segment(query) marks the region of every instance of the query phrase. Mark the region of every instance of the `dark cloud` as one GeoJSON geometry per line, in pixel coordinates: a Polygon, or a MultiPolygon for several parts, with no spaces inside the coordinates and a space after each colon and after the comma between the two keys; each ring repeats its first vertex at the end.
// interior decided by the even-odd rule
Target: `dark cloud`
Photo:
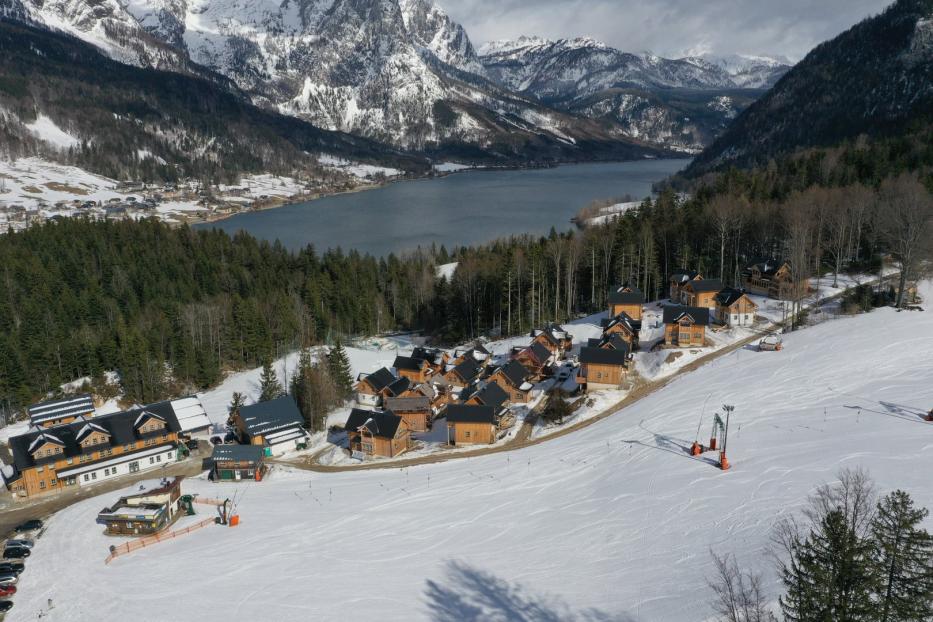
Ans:
{"type": "Polygon", "coordinates": [[[464,25],[475,43],[530,34],[551,38],[589,36],[626,51],[650,51],[667,56],[678,56],[693,52],[782,54],[797,60],[818,43],[834,36],[865,17],[880,12],[892,0],[533,0],[437,0],[452,17],[464,25]]]}

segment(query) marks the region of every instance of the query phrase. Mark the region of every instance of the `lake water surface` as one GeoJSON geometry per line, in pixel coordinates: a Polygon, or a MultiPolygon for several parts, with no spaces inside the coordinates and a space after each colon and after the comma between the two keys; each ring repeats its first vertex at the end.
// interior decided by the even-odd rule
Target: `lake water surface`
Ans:
{"type": "Polygon", "coordinates": [[[434,244],[452,247],[487,242],[499,237],[522,233],[545,234],[553,227],[565,231],[576,212],[594,200],[630,195],[638,199],[649,196],[653,184],[684,168],[690,160],[644,160],[633,162],[569,165],[548,169],[463,172],[439,178],[394,183],[375,190],[329,197],[273,209],[240,214],[225,220],[198,226],[219,228],[232,233],[243,229],[259,239],[280,240],[287,248],[296,249],[312,244],[319,250],[341,247],[379,256],[434,244]]]}

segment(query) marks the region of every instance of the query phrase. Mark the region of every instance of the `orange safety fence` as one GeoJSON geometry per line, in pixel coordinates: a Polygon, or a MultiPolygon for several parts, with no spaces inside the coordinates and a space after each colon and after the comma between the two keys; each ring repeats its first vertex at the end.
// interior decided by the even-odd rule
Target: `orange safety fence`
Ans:
{"type": "Polygon", "coordinates": [[[202,520],[185,528],[159,533],[128,542],[111,548],[111,552],[105,560],[105,564],[109,564],[114,558],[164,541],[173,539],[204,527],[215,523],[215,519],[211,517],[202,520]]]}

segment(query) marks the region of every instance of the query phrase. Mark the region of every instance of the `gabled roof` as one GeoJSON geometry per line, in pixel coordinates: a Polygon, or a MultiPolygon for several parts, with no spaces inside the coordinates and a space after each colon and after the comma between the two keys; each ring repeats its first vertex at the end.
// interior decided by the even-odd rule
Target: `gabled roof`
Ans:
{"type": "Polygon", "coordinates": [[[84,420],[85,424],[80,429],[76,435],[76,440],[80,443],[88,436],[94,432],[98,432],[110,436],[110,432],[101,425],[91,420],[84,420]]]}
{"type": "Polygon", "coordinates": [[[698,293],[703,292],[719,292],[723,287],[721,280],[717,279],[703,279],[705,280],[691,281],[684,286],[687,287],[698,293]]]}
{"type": "Polygon", "coordinates": [[[750,272],[754,269],[756,269],[764,276],[772,276],[782,267],[789,262],[781,259],[771,258],[758,258],[753,261],[745,268],[745,272],[750,272]]]}
{"type": "Polygon", "coordinates": [[[345,430],[349,432],[354,432],[362,428],[366,428],[366,434],[381,438],[390,439],[394,438],[403,419],[391,412],[384,412],[370,411],[359,409],[353,409],[350,414],[345,425],[345,430]]]}
{"type": "Polygon", "coordinates": [[[679,322],[684,316],[688,316],[692,320],[694,324],[705,326],[709,324],[709,309],[703,308],[675,305],[664,307],[663,316],[663,324],[669,324],[679,322]]]}
{"type": "Polygon", "coordinates": [[[134,423],[135,429],[140,427],[150,420],[154,419],[159,421],[165,424],[166,420],[165,417],[149,411],[144,408],[139,414],[136,419],[134,423]]]}
{"type": "MultiPolygon", "coordinates": [[[[10,438],[8,443],[13,457],[13,465],[18,472],[37,464],[30,453],[43,444],[41,442],[30,449],[39,437],[54,438],[63,445],[63,454],[59,454],[58,459],[63,455],[67,458],[78,456],[88,453],[79,443],[78,434],[88,422],[87,418],[56,426],[43,430],[37,430],[10,438]]],[[[157,415],[165,421],[167,429],[172,432],[180,432],[180,427],[169,400],[146,406],[143,408],[93,417],[93,422],[107,431],[109,435],[109,442],[112,447],[133,443],[140,439],[149,437],[139,433],[135,423],[143,412],[157,415]]],[[[40,464],[46,460],[39,460],[40,464]]]]}
{"type": "Polygon", "coordinates": [[[394,361],[393,366],[397,370],[415,371],[416,372],[421,371],[423,364],[427,361],[424,359],[416,359],[411,357],[397,356],[394,361]]]}
{"type": "Polygon", "coordinates": [[[581,349],[579,357],[580,362],[586,364],[602,364],[627,366],[628,362],[628,350],[622,350],[607,349],[599,348],[585,347],[581,349]]]}
{"type": "Polygon", "coordinates": [[[214,462],[223,461],[251,462],[256,463],[261,461],[263,456],[263,448],[258,445],[225,444],[214,446],[211,458],[214,462]]]}
{"type": "Polygon", "coordinates": [[[303,427],[304,420],[293,398],[289,394],[279,398],[246,406],[240,408],[239,415],[243,422],[247,435],[251,436],[264,435],[291,427],[303,427]]]}
{"type": "Polygon", "coordinates": [[[397,412],[426,411],[432,410],[429,397],[405,397],[403,398],[386,398],[384,405],[388,411],[397,412]]]}
{"type": "Polygon", "coordinates": [[[439,365],[442,361],[444,352],[439,349],[422,347],[422,345],[414,348],[410,358],[417,360],[425,360],[434,365],[439,365]]]}
{"type": "Polygon", "coordinates": [[[29,453],[33,452],[47,443],[64,447],[65,443],[56,435],[44,432],[38,435],[30,444],[28,448],[29,453]]]}
{"type": "Polygon", "coordinates": [[[361,374],[358,380],[366,380],[369,385],[377,392],[394,382],[396,379],[395,375],[389,370],[384,367],[367,375],[361,374]]]}
{"type": "Polygon", "coordinates": [[[398,396],[407,391],[411,386],[411,380],[402,376],[383,389],[393,396],[398,396]]]}
{"type": "MultiPolygon", "coordinates": [[[[719,306],[730,307],[740,300],[744,296],[746,295],[745,291],[733,288],[725,288],[715,295],[715,301],[719,306]]],[[[749,299],[750,304],[757,306],[754,302],[749,299]]]]}
{"type": "Polygon", "coordinates": [[[531,353],[538,362],[542,364],[546,363],[551,357],[551,352],[547,350],[544,346],[537,342],[533,342],[526,350],[530,351],[531,353]]]}
{"type": "Polygon", "coordinates": [[[31,423],[35,425],[48,421],[65,418],[75,417],[94,413],[95,409],[92,396],[88,394],[82,394],[61,399],[38,403],[28,407],[27,410],[31,423]]]}
{"type": "Polygon", "coordinates": [[[644,293],[636,287],[631,287],[621,286],[610,291],[609,296],[609,304],[643,304],[645,301],[644,293]]]}
{"type": "Polygon", "coordinates": [[[526,378],[531,374],[529,372],[519,361],[513,360],[498,368],[498,370],[507,379],[509,383],[516,387],[520,387],[524,383],[526,378]]]}
{"type": "Polygon", "coordinates": [[[470,399],[477,398],[483,405],[501,407],[509,400],[508,394],[497,384],[493,382],[488,382],[483,385],[474,385],[465,389],[461,394],[461,401],[465,402],[470,399]]]}
{"type": "Polygon", "coordinates": [[[627,328],[631,333],[636,334],[639,332],[640,324],[636,327],[636,321],[631,318],[628,314],[623,311],[606,321],[603,327],[604,332],[617,325],[621,325],[627,328]]]}
{"type": "Polygon", "coordinates": [[[463,379],[469,381],[476,377],[480,371],[480,367],[472,357],[467,357],[460,363],[453,368],[453,371],[463,379]]]}
{"type": "Polygon", "coordinates": [[[625,351],[627,353],[631,350],[630,345],[621,337],[616,332],[598,342],[597,347],[604,349],[608,347],[617,350],[625,351]]]}
{"type": "Polygon", "coordinates": [[[673,272],[669,280],[679,284],[683,284],[697,278],[700,275],[699,271],[684,269],[673,272]]]}
{"type": "Polygon", "coordinates": [[[480,406],[476,405],[454,404],[449,404],[446,410],[446,419],[448,423],[483,423],[496,424],[498,419],[498,415],[501,410],[492,406],[484,405],[480,406]]]}

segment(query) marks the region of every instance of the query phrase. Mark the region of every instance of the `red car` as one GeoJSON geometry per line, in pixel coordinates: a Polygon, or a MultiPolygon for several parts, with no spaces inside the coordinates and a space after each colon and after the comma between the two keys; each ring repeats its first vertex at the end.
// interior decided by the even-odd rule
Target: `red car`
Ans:
{"type": "Polygon", "coordinates": [[[4,597],[11,596],[15,594],[17,590],[16,586],[11,585],[7,586],[0,586],[0,597],[4,597]]]}

